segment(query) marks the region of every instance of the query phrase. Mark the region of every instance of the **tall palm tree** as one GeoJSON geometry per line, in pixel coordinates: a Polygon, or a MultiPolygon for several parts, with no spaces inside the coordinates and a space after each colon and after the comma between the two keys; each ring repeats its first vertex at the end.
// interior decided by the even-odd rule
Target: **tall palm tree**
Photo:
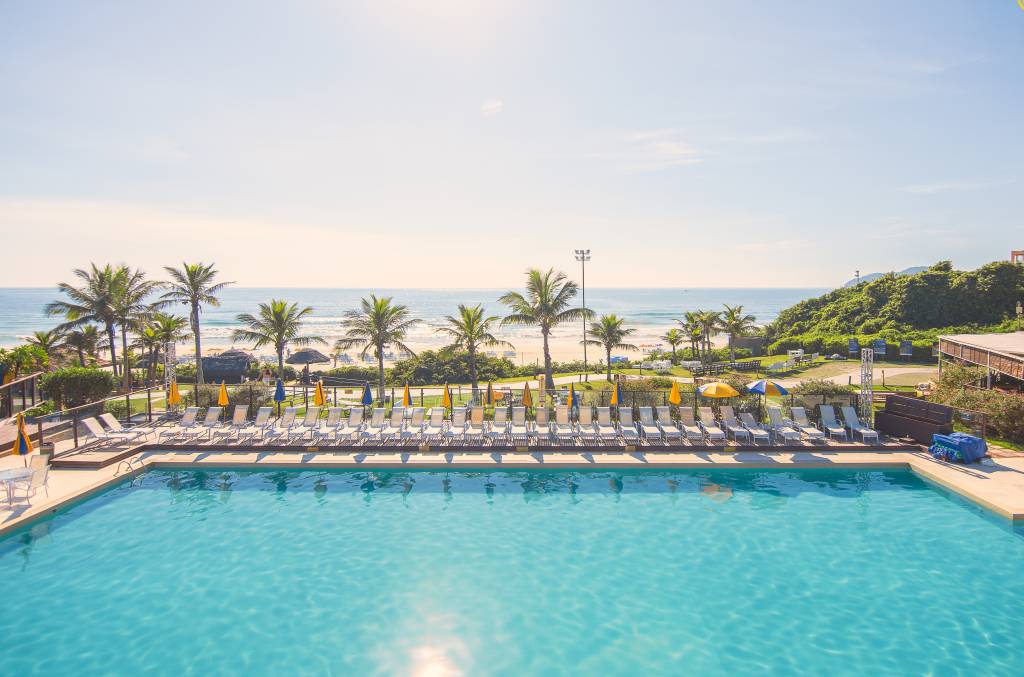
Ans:
{"type": "Polygon", "coordinates": [[[93,323],[101,325],[106,333],[113,371],[115,376],[119,374],[115,345],[117,317],[114,307],[114,287],[118,269],[108,264],[101,268],[93,263],[89,269],[77,269],[72,272],[83,284],[78,287],[63,282],[58,285],[58,290],[69,298],[52,302],[45,307],[45,312],[51,316],[63,315],[68,320],[59,326],[60,330],[68,330],[93,323]]]}
{"type": "Polygon", "coordinates": [[[421,321],[410,317],[410,312],[405,305],[392,303],[392,297],[377,297],[372,294],[367,298],[361,299],[361,309],[347,311],[343,314],[342,327],[345,331],[344,336],[336,342],[335,348],[342,351],[355,346],[361,346],[361,356],[367,355],[371,349],[378,362],[378,398],[384,400],[384,362],[385,348],[389,345],[393,345],[413,356],[413,351],[404,344],[408,330],[421,321]]]}
{"type": "Polygon", "coordinates": [[[587,330],[588,338],[584,341],[588,344],[602,347],[606,353],[607,381],[612,382],[611,367],[611,352],[616,349],[627,350],[636,350],[637,346],[625,342],[626,338],[635,332],[635,329],[624,327],[624,319],[612,314],[610,315],[603,315],[596,321],[592,322],[587,330]]]}
{"type": "Polygon", "coordinates": [[[135,346],[146,352],[148,360],[147,378],[150,384],[154,383],[156,372],[156,365],[160,362],[162,349],[168,343],[176,343],[188,337],[187,326],[187,320],[183,317],[172,315],[156,311],[149,319],[143,327],[139,330],[135,346]]]}
{"type": "Polygon", "coordinates": [[[100,338],[96,326],[90,324],[71,331],[65,337],[64,343],[67,347],[76,351],[79,361],[79,366],[85,367],[85,360],[87,356],[94,359],[99,348],[100,338]]]}
{"type": "Polygon", "coordinates": [[[284,379],[284,351],[290,345],[305,346],[317,343],[326,343],[322,337],[301,334],[303,318],[314,311],[311,307],[300,308],[296,303],[289,304],[283,300],[272,299],[269,303],[260,303],[258,312],[255,316],[247,313],[237,315],[236,319],[248,328],[233,331],[233,340],[243,342],[251,342],[256,349],[268,345],[273,346],[278,358],[278,377],[284,379]]]}
{"type": "Polygon", "coordinates": [[[591,310],[570,305],[578,290],[578,286],[563,273],[550,268],[546,271],[531,268],[527,272],[526,294],[511,290],[499,298],[500,302],[508,306],[511,312],[501,320],[501,325],[537,325],[542,333],[545,376],[545,388],[554,389],[551,358],[549,347],[549,336],[553,328],[562,323],[592,318],[594,314],[591,310]]]}
{"type": "Polygon", "coordinates": [[[203,384],[204,380],[201,357],[200,316],[202,305],[219,306],[220,302],[216,295],[233,282],[214,282],[218,272],[211,264],[183,262],[180,269],[164,267],[171,279],[167,286],[167,290],[162,296],[163,300],[174,303],[181,303],[190,307],[189,322],[194,337],[196,361],[196,384],[203,384]]]}
{"type": "Polygon", "coordinates": [[[671,361],[673,365],[677,363],[677,352],[678,346],[688,339],[679,329],[674,328],[667,331],[661,338],[671,346],[671,361]]]}
{"type": "Polygon", "coordinates": [[[483,306],[479,304],[471,307],[461,304],[458,306],[459,316],[445,316],[446,326],[437,328],[436,332],[446,334],[453,339],[453,346],[466,351],[468,355],[472,390],[475,396],[478,389],[478,385],[476,361],[477,351],[480,347],[513,346],[509,342],[497,339],[491,332],[492,326],[501,319],[496,316],[485,317],[483,306]]]}
{"type": "Polygon", "coordinates": [[[703,335],[703,330],[699,321],[699,316],[698,312],[688,311],[684,315],[684,319],[678,319],[675,321],[679,324],[689,343],[693,359],[701,359],[699,347],[702,341],[703,335]]]}
{"type": "Polygon", "coordinates": [[[723,332],[727,334],[731,362],[736,360],[734,342],[735,338],[747,335],[754,329],[756,318],[752,315],[743,313],[743,305],[731,306],[725,304],[723,313],[721,315],[720,326],[723,332]]]}
{"type": "Polygon", "coordinates": [[[139,269],[133,270],[125,265],[116,270],[113,288],[113,303],[114,315],[119,326],[122,344],[123,372],[123,386],[126,391],[131,388],[132,376],[129,364],[128,345],[128,332],[136,330],[143,326],[153,312],[154,306],[146,303],[146,299],[161,286],[160,282],[145,279],[145,273],[139,269]]]}
{"type": "Polygon", "coordinates": [[[66,334],[59,328],[45,331],[34,331],[31,336],[25,337],[28,344],[41,348],[46,354],[49,361],[54,362],[59,350],[66,346],[65,342],[66,334]]]}

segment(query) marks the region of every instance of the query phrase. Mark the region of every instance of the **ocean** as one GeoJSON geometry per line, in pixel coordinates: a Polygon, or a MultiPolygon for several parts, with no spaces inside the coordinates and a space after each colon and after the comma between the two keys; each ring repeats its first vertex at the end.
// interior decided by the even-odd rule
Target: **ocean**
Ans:
{"type": "MultiPolygon", "coordinates": [[[[489,314],[502,315],[506,309],[497,300],[505,289],[397,289],[259,288],[231,287],[221,293],[221,306],[204,308],[202,318],[204,348],[226,348],[232,345],[231,332],[240,326],[236,319],[238,313],[255,312],[259,303],[278,298],[312,307],[314,311],[307,324],[309,333],[322,336],[331,343],[340,335],[339,320],[345,310],[358,307],[360,299],[371,293],[388,296],[409,307],[413,316],[423,320],[410,334],[408,343],[414,350],[442,346],[447,341],[435,332],[448,314],[456,314],[458,304],[483,304],[489,314]]],[[[721,309],[723,304],[740,305],[761,324],[769,322],[782,310],[800,301],[829,291],[821,288],[693,288],[687,289],[587,288],[586,305],[599,314],[616,314],[637,330],[630,342],[647,347],[659,343],[659,336],[676,325],[673,320],[694,309],[721,309]]],[[[0,288],[0,345],[11,346],[33,331],[52,328],[62,320],[45,316],[44,305],[60,297],[55,288],[0,288]]],[[[536,330],[528,327],[503,327],[498,329],[499,337],[514,343],[517,349],[532,353],[527,346],[538,341],[536,330]]],[[[558,329],[553,337],[567,347],[574,344],[583,329],[576,323],[558,329]]],[[[167,312],[185,315],[188,309],[171,307],[167,312]]],[[[555,359],[568,359],[568,355],[555,355],[555,359]]]]}

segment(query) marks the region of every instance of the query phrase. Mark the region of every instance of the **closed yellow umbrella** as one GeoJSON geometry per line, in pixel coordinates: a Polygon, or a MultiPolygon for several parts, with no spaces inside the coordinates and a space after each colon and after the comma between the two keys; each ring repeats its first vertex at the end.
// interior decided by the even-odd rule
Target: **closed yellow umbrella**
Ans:
{"type": "Polygon", "coordinates": [[[411,406],[412,402],[410,392],[409,384],[407,382],[404,388],[402,401],[403,407],[407,408],[411,406]]]}
{"type": "Polygon", "coordinates": [[[721,382],[713,382],[699,387],[698,390],[703,397],[716,399],[734,397],[739,395],[738,391],[727,383],[721,382]]]}
{"type": "Polygon", "coordinates": [[[451,408],[452,404],[452,400],[450,390],[447,382],[444,387],[442,399],[442,406],[445,408],[451,408]]]}
{"type": "Polygon", "coordinates": [[[528,381],[527,383],[526,381],[523,392],[522,401],[523,406],[528,407],[533,407],[533,400],[528,381]]]}
{"type": "Polygon", "coordinates": [[[179,389],[176,381],[171,381],[167,397],[167,402],[168,406],[175,406],[179,404],[181,400],[179,389]]]}
{"type": "Polygon", "coordinates": [[[229,405],[229,400],[225,382],[222,381],[218,397],[218,405],[222,407],[229,405]]]}
{"type": "Polygon", "coordinates": [[[681,394],[678,385],[678,381],[673,381],[672,387],[670,393],[668,397],[668,401],[670,404],[678,406],[681,402],[681,394]]]}
{"type": "Polygon", "coordinates": [[[616,381],[612,393],[610,401],[610,406],[618,406],[622,399],[621,386],[619,381],[616,381]]]}
{"type": "Polygon", "coordinates": [[[314,395],[314,406],[324,406],[326,402],[326,398],[325,393],[323,389],[322,383],[318,381],[316,384],[314,395]]]}
{"type": "Polygon", "coordinates": [[[19,412],[16,418],[16,437],[11,452],[14,455],[26,455],[32,452],[33,448],[29,435],[25,427],[23,414],[19,412]]]}

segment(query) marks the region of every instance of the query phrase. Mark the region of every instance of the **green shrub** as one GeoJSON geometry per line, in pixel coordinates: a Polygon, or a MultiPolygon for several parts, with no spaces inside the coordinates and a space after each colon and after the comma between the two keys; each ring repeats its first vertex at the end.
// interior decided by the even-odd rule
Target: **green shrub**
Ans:
{"type": "MultiPolygon", "coordinates": [[[[468,353],[448,348],[435,351],[428,350],[396,363],[386,378],[388,382],[394,385],[421,385],[445,383],[465,383],[470,381],[469,357],[468,353]]],[[[516,375],[516,368],[509,360],[476,354],[477,377],[480,382],[491,381],[516,375]]],[[[376,371],[370,380],[376,380],[376,371]]],[[[530,375],[535,371],[531,368],[530,375]]]]}
{"type": "Polygon", "coordinates": [[[112,372],[96,368],[68,367],[44,374],[39,385],[49,398],[53,399],[57,407],[61,409],[76,407],[108,397],[114,390],[115,382],[112,372]]]}
{"type": "MultiPolygon", "coordinates": [[[[343,366],[319,372],[321,377],[362,382],[375,382],[378,378],[378,370],[374,367],[350,366],[343,366]]],[[[385,369],[385,376],[386,381],[390,380],[388,377],[390,369],[385,369]]]]}
{"type": "Polygon", "coordinates": [[[1024,441],[1024,396],[1004,393],[998,391],[965,387],[983,382],[985,373],[983,368],[950,364],[944,365],[941,377],[929,400],[957,408],[985,413],[987,433],[991,435],[1018,442],[1024,441]]]}
{"type": "Polygon", "coordinates": [[[57,410],[52,400],[47,400],[42,403],[30,409],[26,409],[23,413],[26,418],[42,417],[52,413],[57,410]]]}

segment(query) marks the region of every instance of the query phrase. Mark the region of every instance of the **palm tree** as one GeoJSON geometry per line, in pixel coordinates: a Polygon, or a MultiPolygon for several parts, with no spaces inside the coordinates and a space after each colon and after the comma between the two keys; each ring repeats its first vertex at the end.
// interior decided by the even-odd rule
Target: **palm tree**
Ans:
{"type": "Polygon", "coordinates": [[[673,365],[677,363],[677,352],[678,346],[684,342],[687,337],[679,330],[674,328],[665,333],[661,338],[671,346],[671,361],[673,365]]]}
{"type": "Polygon", "coordinates": [[[545,388],[554,389],[551,359],[549,348],[549,337],[551,330],[559,324],[593,317],[593,312],[588,309],[570,306],[571,301],[577,294],[578,286],[562,273],[551,268],[546,271],[531,268],[527,272],[526,295],[511,290],[499,298],[500,302],[508,306],[511,312],[501,320],[501,325],[537,325],[542,333],[545,375],[545,388]]]}
{"type": "Polygon", "coordinates": [[[720,328],[721,316],[719,312],[708,310],[696,310],[695,315],[697,325],[700,329],[700,337],[702,345],[703,355],[703,359],[706,363],[710,358],[710,354],[712,343],[712,337],[716,335],[720,328]]]}
{"type": "Polygon", "coordinates": [[[159,312],[154,312],[151,319],[140,329],[135,346],[146,352],[149,364],[146,377],[151,385],[155,381],[156,365],[160,362],[161,352],[167,343],[176,343],[188,337],[188,332],[186,331],[187,321],[184,317],[176,316],[159,312]]]}
{"type": "Polygon", "coordinates": [[[95,359],[99,345],[100,339],[96,325],[85,325],[79,329],[74,330],[68,333],[65,338],[64,343],[67,347],[75,350],[79,360],[79,365],[85,367],[85,358],[88,357],[95,359]]]}
{"type": "Polygon", "coordinates": [[[31,336],[25,337],[28,344],[41,348],[46,354],[49,361],[53,362],[60,348],[64,347],[66,335],[59,327],[48,331],[34,331],[31,336]]]}
{"type": "Polygon", "coordinates": [[[611,354],[614,349],[629,350],[637,350],[636,346],[625,342],[626,338],[635,332],[635,328],[624,328],[624,319],[613,314],[609,315],[603,315],[596,321],[591,323],[587,331],[588,340],[584,341],[588,344],[603,347],[606,353],[607,381],[612,382],[611,367],[611,354]]]}
{"type": "Polygon", "coordinates": [[[257,315],[245,313],[237,315],[236,319],[249,328],[234,330],[233,341],[250,342],[257,348],[269,345],[273,346],[278,358],[279,378],[284,379],[284,352],[289,345],[306,346],[315,343],[325,343],[324,339],[318,336],[300,335],[303,318],[314,311],[311,307],[300,308],[296,303],[289,304],[283,300],[272,299],[269,303],[260,303],[257,315]]]}
{"type": "Polygon", "coordinates": [[[62,330],[68,330],[92,323],[102,325],[106,334],[114,376],[119,375],[115,347],[115,332],[117,317],[114,308],[114,287],[117,270],[109,264],[100,269],[94,262],[89,270],[81,269],[74,270],[74,275],[83,283],[80,288],[63,282],[58,285],[58,290],[67,296],[68,300],[55,301],[45,306],[45,312],[51,316],[63,315],[67,321],[58,327],[62,330]]]}
{"type": "Polygon", "coordinates": [[[472,390],[475,396],[478,389],[476,358],[477,351],[479,347],[513,346],[509,342],[497,339],[491,332],[492,325],[501,319],[496,316],[484,317],[484,311],[482,305],[478,304],[472,307],[460,304],[458,317],[446,316],[445,320],[449,326],[439,327],[436,332],[449,335],[453,340],[453,346],[466,351],[468,355],[472,390]]]}
{"type": "Polygon", "coordinates": [[[342,327],[345,331],[344,336],[336,342],[335,348],[342,351],[355,346],[362,346],[360,355],[365,357],[371,349],[378,361],[378,398],[384,400],[384,357],[386,347],[392,344],[414,356],[413,351],[404,344],[408,330],[421,321],[411,317],[407,306],[392,303],[392,297],[379,298],[372,294],[367,298],[362,298],[360,310],[350,310],[343,313],[342,327]]]}
{"type": "Polygon", "coordinates": [[[162,295],[162,299],[169,302],[186,304],[190,308],[189,321],[194,338],[196,361],[196,384],[203,384],[204,380],[201,357],[200,316],[202,305],[219,306],[220,302],[216,295],[233,282],[214,282],[218,272],[211,264],[196,263],[192,265],[183,261],[181,269],[164,267],[171,279],[167,286],[167,291],[162,295]]]}
{"type": "Polygon", "coordinates": [[[113,311],[121,333],[123,360],[123,386],[126,391],[131,388],[132,376],[129,366],[128,345],[128,330],[136,330],[143,326],[152,313],[155,306],[145,303],[146,299],[161,286],[160,282],[145,279],[143,270],[133,270],[125,265],[116,270],[113,287],[113,311]]]}
{"type": "Polygon", "coordinates": [[[723,332],[728,335],[728,343],[731,362],[736,360],[734,341],[735,338],[747,335],[754,329],[756,318],[749,314],[743,315],[743,305],[732,306],[724,305],[725,310],[721,315],[720,326],[723,332]]]}
{"type": "Polygon", "coordinates": [[[687,311],[684,315],[684,319],[678,319],[675,321],[679,324],[689,343],[693,359],[701,359],[699,348],[703,335],[703,331],[699,321],[699,317],[698,312],[687,311]]]}

